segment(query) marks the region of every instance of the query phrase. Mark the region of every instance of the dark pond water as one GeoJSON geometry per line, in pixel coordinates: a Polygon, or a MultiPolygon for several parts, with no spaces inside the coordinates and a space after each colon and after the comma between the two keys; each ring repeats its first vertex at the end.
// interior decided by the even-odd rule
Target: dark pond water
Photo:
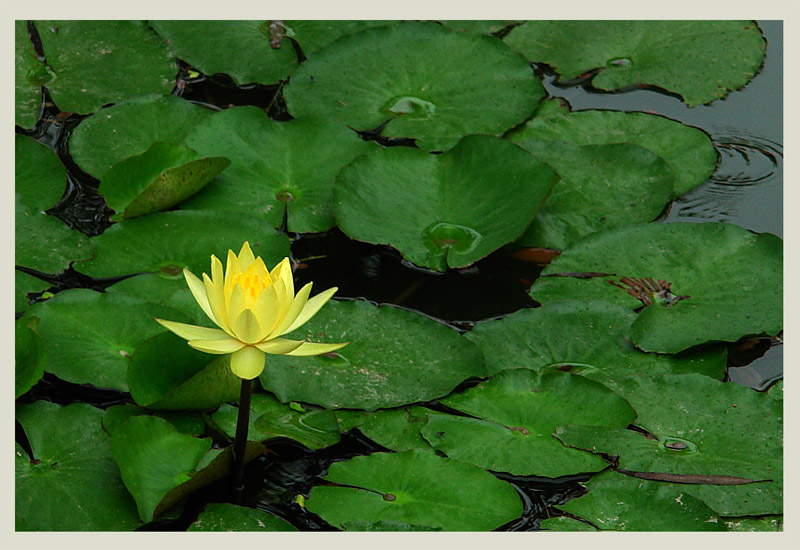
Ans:
{"type": "MultiPolygon", "coordinates": [[[[762,72],[742,91],[733,93],[728,99],[689,110],[676,98],[649,91],[634,91],[622,94],[596,93],[582,87],[564,88],[553,85],[554,76],[543,76],[550,95],[567,99],[575,110],[601,108],[628,111],[651,111],[703,129],[711,135],[720,154],[720,166],[709,182],[677,200],[663,216],[665,220],[687,222],[723,221],[738,224],[751,230],[783,235],[783,203],[782,156],[783,128],[782,22],[759,22],[768,41],[767,58],[762,72]]],[[[468,330],[474,322],[538,305],[527,295],[527,289],[542,269],[531,262],[522,261],[501,250],[469,268],[437,275],[410,266],[392,249],[352,241],[335,229],[324,235],[294,236],[292,255],[300,264],[295,277],[301,284],[311,280],[323,288],[338,286],[340,298],[365,298],[380,303],[392,303],[437,318],[460,330],[468,330]]],[[[330,526],[292,501],[293,495],[306,494],[326,471],[331,462],[382,449],[355,432],[344,436],[339,445],[313,452],[285,440],[269,445],[272,452],[247,466],[247,490],[241,503],[271,511],[303,530],[333,530],[330,526]]],[[[31,135],[54,148],[67,166],[69,182],[63,201],[51,211],[70,225],[94,236],[109,227],[107,207],[96,192],[98,182],[81,171],[70,159],[66,146],[68,135],[81,118],[58,119],[58,108],[50,108],[31,135]]],[[[275,120],[289,119],[277,86],[236,87],[223,77],[181,80],[174,93],[216,109],[234,105],[253,104],[267,109],[275,120]]],[[[731,347],[731,380],[761,390],[783,376],[782,342],[764,339],[731,347]]],[[[533,530],[550,507],[580,493],[579,478],[554,480],[497,475],[514,484],[525,503],[525,515],[501,530],[533,530]]],[[[132,400],[125,394],[66,383],[48,374],[22,401],[48,399],[63,404],[80,401],[103,407],[132,400]]],[[[183,530],[194,520],[205,502],[231,501],[227,479],[202,490],[189,499],[180,518],[149,524],[145,530],[183,530]]],[[[43,277],[54,285],[51,292],[79,286],[101,290],[113,281],[93,280],[70,271],[59,277],[43,277]]],[[[24,433],[18,430],[17,439],[24,445],[24,433]]]]}

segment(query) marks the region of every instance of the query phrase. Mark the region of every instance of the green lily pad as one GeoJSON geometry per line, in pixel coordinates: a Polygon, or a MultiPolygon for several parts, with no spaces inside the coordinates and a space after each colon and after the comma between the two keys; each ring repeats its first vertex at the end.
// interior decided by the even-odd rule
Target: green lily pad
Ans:
{"type": "Polygon", "coordinates": [[[587,494],[559,506],[561,510],[590,521],[602,530],[623,531],[726,531],[725,525],[715,512],[702,501],[685,492],[683,486],[676,484],[667,484],[633,478],[614,472],[604,472],[592,478],[586,485],[589,490],[587,494]]]}
{"type": "MultiPolygon", "coordinates": [[[[143,407],[165,410],[210,410],[224,402],[237,400],[241,385],[241,379],[234,375],[229,366],[229,356],[210,355],[193,349],[182,339],[170,332],[165,332],[162,326],[155,336],[141,343],[134,350],[128,367],[127,376],[130,392],[136,403],[143,407]]],[[[156,323],[151,317],[146,318],[149,322],[156,323]]]]}
{"type": "Polygon", "coordinates": [[[541,303],[562,299],[605,300],[635,308],[644,304],[610,282],[623,283],[622,278],[647,278],[664,281],[658,288],[672,287],[658,296],[648,290],[646,299],[655,302],[643,309],[625,336],[642,350],[663,353],[675,353],[696,345],[714,341],[731,342],[748,335],[759,334],[777,335],[782,328],[782,239],[770,234],[754,234],[740,227],[722,223],[663,223],[625,227],[593,234],[569,248],[551,262],[531,288],[530,295],[541,303]]]}
{"type": "Polygon", "coordinates": [[[448,531],[487,531],[495,529],[520,516],[523,511],[520,499],[513,487],[475,466],[444,458],[420,450],[413,450],[401,453],[375,453],[332,464],[328,473],[323,479],[340,486],[314,486],[307,501],[307,509],[338,528],[348,521],[362,521],[376,523],[382,520],[435,527],[448,531]]]}
{"type": "Polygon", "coordinates": [[[15,269],[14,273],[15,281],[15,312],[20,312],[28,307],[28,294],[33,293],[42,292],[51,286],[51,284],[36,277],[15,269]]]}
{"type": "Polygon", "coordinates": [[[279,531],[283,532],[298,531],[293,525],[274,515],[261,510],[225,503],[208,503],[196,520],[188,527],[187,531],[225,531],[229,532],[256,531],[279,531]]]}
{"type": "Polygon", "coordinates": [[[225,157],[206,157],[187,147],[166,142],[155,142],[144,153],[126,159],[116,164],[104,174],[99,187],[99,192],[103,194],[109,206],[118,213],[110,219],[117,221],[136,217],[166,209],[193,195],[209,183],[217,175],[230,165],[230,160],[225,157]]]}
{"type": "Polygon", "coordinates": [[[115,224],[102,234],[92,240],[96,248],[95,258],[76,267],[78,271],[96,278],[120,276],[128,274],[150,272],[175,281],[177,288],[187,286],[181,270],[186,266],[199,277],[202,272],[210,273],[210,258],[212,254],[224,260],[229,249],[239,252],[244,241],[249,241],[254,254],[262,257],[267,264],[274,265],[289,254],[289,239],[266,225],[264,216],[241,213],[226,213],[174,211],[153,214],[115,224]]]}
{"type": "Polygon", "coordinates": [[[232,165],[202,192],[180,205],[186,209],[264,212],[272,226],[281,227],[284,217],[284,209],[288,211],[288,230],[294,232],[320,232],[335,226],[331,210],[334,180],[340,169],[357,156],[377,148],[375,144],[362,141],[356,133],[340,123],[321,117],[305,117],[282,123],[271,121],[263,110],[248,105],[222,111],[196,127],[185,140],[187,145],[205,155],[224,155],[232,160],[232,165]]]}
{"type": "Polygon", "coordinates": [[[623,112],[604,110],[585,110],[572,112],[564,99],[555,99],[542,101],[534,117],[518,129],[511,132],[507,138],[527,149],[535,146],[536,142],[567,142],[578,146],[629,143],[648,149],[663,159],[669,166],[674,177],[673,196],[677,197],[707,181],[715,170],[718,156],[711,139],[707,133],[699,129],[662,116],[641,112],[623,112]]]}
{"type": "Polygon", "coordinates": [[[598,89],[611,91],[624,90],[645,85],[677,93],[691,107],[727,96],[732,91],[742,87],[757,73],[765,56],[766,42],[754,21],[710,20],[661,21],[657,20],[588,21],[530,21],[512,30],[505,41],[533,62],[549,64],[559,74],[561,81],[570,81],[588,72],[597,72],[590,82],[598,89]]]}
{"type": "Polygon", "coordinates": [[[269,21],[247,20],[172,20],[170,21],[149,21],[150,26],[166,39],[177,57],[188,63],[198,70],[208,75],[219,73],[229,74],[237,84],[256,83],[271,84],[286,78],[298,63],[297,56],[291,44],[287,40],[280,48],[274,49],[269,45],[269,21]]]}
{"type": "MultiPolygon", "coordinates": [[[[185,314],[190,324],[201,325],[208,324],[209,319],[197,303],[183,278],[166,278],[156,273],[144,273],[121,280],[106,289],[106,293],[112,294],[120,292],[148,302],[165,306],[179,311],[185,314]]],[[[206,267],[203,271],[208,272],[210,268],[206,267]]]]}
{"type": "Polygon", "coordinates": [[[27,28],[27,21],[17,19],[14,24],[15,64],[14,78],[15,82],[15,124],[25,128],[30,128],[34,127],[39,118],[42,100],[42,86],[48,83],[52,77],[45,66],[38,58],[31,42],[27,28]]]}
{"type": "Polygon", "coordinates": [[[509,20],[441,20],[439,22],[455,31],[490,35],[512,25],[519,24],[519,21],[509,20]]]}
{"type": "Polygon", "coordinates": [[[412,525],[405,523],[389,520],[380,520],[373,523],[365,521],[353,521],[345,522],[341,525],[342,531],[365,532],[403,532],[410,531],[414,532],[421,531],[444,531],[439,527],[433,527],[422,525],[412,525]]]}
{"type": "Polygon", "coordinates": [[[491,380],[440,400],[445,405],[476,418],[446,415],[432,415],[420,433],[436,449],[457,460],[468,462],[489,470],[506,472],[516,475],[534,475],[552,478],[586,472],[598,471],[607,467],[607,463],[599,457],[567,448],[552,436],[557,426],[569,423],[589,423],[593,425],[625,427],[636,417],[634,411],[626,401],[601,384],[573,374],[557,372],[540,375],[525,368],[502,372],[491,380]]]}
{"type": "Polygon", "coordinates": [[[479,135],[464,137],[452,150],[434,156],[417,149],[394,147],[357,158],[339,173],[334,190],[334,212],[339,228],[352,238],[377,244],[389,244],[401,252],[406,259],[418,265],[440,271],[467,266],[520,236],[536,214],[557,180],[557,173],[522,149],[499,138],[479,135]]]}
{"type": "Polygon", "coordinates": [[[174,95],[149,95],[131,99],[102,109],[84,120],[74,129],[69,139],[69,147],[72,158],[84,171],[99,179],[114,165],[127,158],[142,154],[155,142],[181,143],[188,132],[198,123],[215,112],[197,105],[174,95]]]}
{"type": "Polygon", "coordinates": [[[343,36],[352,34],[367,28],[395,24],[399,21],[375,20],[283,20],[284,36],[293,38],[299,45],[306,58],[324,46],[343,36]]]}
{"type": "Polygon", "coordinates": [[[555,517],[550,517],[539,522],[539,527],[541,531],[575,532],[575,531],[584,532],[595,532],[599,529],[597,529],[587,522],[583,521],[567,516],[559,516],[555,517]]]}
{"type": "Polygon", "coordinates": [[[200,436],[204,432],[205,424],[201,418],[181,412],[168,412],[164,411],[157,413],[149,410],[129,403],[111,406],[106,411],[102,419],[102,425],[104,429],[109,435],[113,435],[117,428],[129,418],[136,416],[151,416],[156,415],[170,422],[179,432],[196,436],[200,436]]]}
{"type": "Polygon", "coordinates": [[[26,316],[15,321],[15,342],[14,346],[15,356],[15,399],[26,393],[42,378],[47,358],[45,343],[35,330],[39,320],[34,317],[26,316]]]}
{"type": "Polygon", "coordinates": [[[54,77],[46,85],[55,103],[61,110],[86,114],[96,111],[105,104],[122,101],[134,97],[153,93],[168,94],[174,86],[177,67],[162,39],[141,21],[115,20],[94,21],[90,20],[64,20],[60,21],[37,21],[36,25],[41,39],[47,67],[54,77]]]}
{"type": "Polygon", "coordinates": [[[182,321],[186,318],[177,311],[121,294],[105,294],[86,289],[71,289],[59,293],[46,301],[32,305],[28,310],[30,314],[39,318],[40,322],[37,330],[46,343],[48,358],[45,370],[69,382],[128,391],[127,375],[129,358],[140,343],[165,330],[152,319],[158,317],[182,321]]]}
{"type": "Polygon", "coordinates": [[[45,273],[59,273],[68,268],[71,262],[83,261],[91,257],[93,252],[93,243],[83,234],[66,226],[65,222],[24,205],[22,197],[15,192],[15,264],[45,273]]]}
{"type": "Polygon", "coordinates": [[[135,504],[122,482],[119,471],[112,458],[110,439],[101,428],[102,411],[86,404],[73,404],[62,407],[48,402],[38,401],[32,404],[17,407],[16,416],[24,429],[34,455],[30,458],[17,443],[15,454],[15,511],[18,528],[21,520],[28,530],[57,531],[118,531],[133,530],[141,524],[137,516],[135,504]]]}
{"type": "Polygon", "coordinates": [[[397,452],[415,449],[433,451],[431,445],[423,438],[421,431],[425,426],[431,416],[440,415],[445,415],[420,406],[413,406],[404,408],[381,410],[368,413],[351,411],[337,411],[336,415],[341,429],[345,431],[356,428],[363,434],[373,441],[386,448],[397,452]]]}
{"type": "Polygon", "coordinates": [[[445,150],[453,146],[462,136],[478,133],[499,135],[528,118],[545,92],[525,59],[496,38],[455,32],[435,23],[409,22],[396,25],[371,28],[341,38],[316,52],[294,72],[284,91],[288,109],[293,116],[320,114],[331,116],[358,130],[373,130],[388,122],[382,130],[383,136],[415,138],[419,146],[425,149],[445,150]]]}
{"type": "Polygon", "coordinates": [[[424,316],[390,306],[377,307],[364,301],[330,302],[301,328],[288,337],[318,342],[350,342],[348,346],[332,353],[313,357],[270,356],[259,379],[262,386],[283,402],[298,401],[316,404],[329,408],[344,408],[372,410],[431,400],[446,395],[465,379],[486,376],[483,358],[476,346],[449,327],[424,316]]]}
{"type": "MultiPolygon", "coordinates": [[[[297,441],[310,449],[320,449],[337,443],[341,438],[337,421],[333,411],[311,407],[301,407],[304,412],[299,412],[279,402],[273,397],[264,393],[253,394],[250,409],[248,439],[263,441],[279,437],[284,437],[297,441]]],[[[225,433],[233,438],[235,434],[239,409],[229,405],[222,405],[212,418],[225,433]]]]}
{"type": "Polygon", "coordinates": [[[478,345],[484,354],[488,371],[492,375],[507,369],[526,368],[542,373],[552,369],[567,370],[601,382],[632,374],[663,374],[697,372],[722,380],[726,372],[726,348],[721,346],[674,355],[662,355],[642,352],[625,339],[626,330],[637,317],[636,313],[622,306],[606,302],[565,300],[547,303],[538,308],[520,310],[499,320],[490,320],[477,323],[466,336],[478,345]]]}
{"type": "Polygon", "coordinates": [[[64,193],[67,179],[66,170],[56,154],[48,147],[29,137],[17,133],[15,137],[15,191],[20,197],[24,205],[33,210],[40,211],[45,211],[55,206],[59,201],[64,193]]]}
{"type": "Polygon", "coordinates": [[[764,532],[779,532],[783,531],[783,515],[767,515],[769,516],[755,517],[725,518],[725,525],[729,531],[764,532]]]}
{"type": "Polygon", "coordinates": [[[619,468],[633,471],[712,476],[732,476],[759,481],[755,483],[735,485],[682,485],[684,491],[702,500],[723,517],[782,513],[783,428],[782,415],[783,401],[732,383],[722,383],[701,375],[686,374],[645,377],[631,377],[618,380],[613,388],[632,404],[637,414],[636,425],[646,430],[656,438],[650,439],[632,430],[578,426],[565,426],[558,429],[555,435],[567,445],[619,457],[619,468]]]}
{"type": "Polygon", "coordinates": [[[528,247],[538,247],[562,250],[587,235],[605,229],[648,222],[657,218],[672,198],[673,180],[672,172],[666,162],[650,151],[639,146],[630,144],[610,144],[577,146],[564,142],[548,142],[536,141],[527,144],[527,149],[539,159],[555,169],[561,178],[531,224],[516,244],[528,247]]]}

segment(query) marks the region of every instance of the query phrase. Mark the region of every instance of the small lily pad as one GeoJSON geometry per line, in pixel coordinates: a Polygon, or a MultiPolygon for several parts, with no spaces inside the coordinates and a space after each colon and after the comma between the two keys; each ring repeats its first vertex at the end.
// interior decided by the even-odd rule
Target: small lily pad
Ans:
{"type": "Polygon", "coordinates": [[[116,429],[127,419],[136,416],[156,415],[170,422],[179,432],[199,436],[204,432],[205,424],[200,417],[181,412],[163,412],[155,413],[149,410],[129,403],[115,405],[107,408],[102,420],[102,425],[105,431],[112,436],[116,429]]]}
{"type": "Polygon", "coordinates": [[[432,451],[432,447],[422,436],[421,431],[425,426],[431,416],[444,414],[419,406],[413,406],[404,408],[383,410],[353,414],[354,411],[336,411],[337,418],[343,431],[356,428],[363,434],[383,447],[398,452],[413,449],[418,449],[432,451]],[[347,415],[346,421],[341,420],[347,415]]]}
{"type": "Polygon", "coordinates": [[[534,475],[552,478],[604,469],[608,464],[599,457],[567,448],[551,435],[558,425],[587,422],[597,426],[617,426],[623,428],[633,421],[635,413],[626,401],[601,384],[576,375],[558,372],[540,375],[525,368],[502,372],[487,382],[440,400],[443,404],[473,417],[442,415],[431,416],[420,433],[436,449],[455,459],[471,463],[490,470],[508,472],[515,475],[534,475]]]}
{"type": "Polygon", "coordinates": [[[225,503],[208,503],[196,520],[188,527],[187,531],[225,531],[229,532],[258,531],[277,531],[286,532],[299,530],[287,522],[272,514],[261,510],[225,503]]]}
{"type": "Polygon", "coordinates": [[[247,20],[165,20],[149,22],[150,26],[166,39],[176,56],[207,75],[223,73],[232,77],[237,84],[259,83],[270,84],[285,79],[298,63],[297,56],[290,42],[286,41],[280,48],[271,48],[269,40],[269,21],[247,20]]]}
{"type": "Polygon", "coordinates": [[[495,137],[479,135],[464,137],[453,149],[436,156],[417,149],[394,147],[357,158],[339,173],[334,191],[334,212],[339,228],[352,238],[377,244],[389,244],[401,252],[406,259],[418,265],[440,271],[467,266],[520,236],[536,214],[559,177],[554,171],[521,148],[495,137]]]}
{"type": "Polygon", "coordinates": [[[132,530],[142,524],[137,516],[135,503],[123,484],[119,471],[111,455],[111,441],[101,427],[103,411],[86,404],[73,404],[62,407],[53,403],[38,401],[32,404],[17,407],[16,417],[24,429],[33,454],[30,458],[18,443],[15,452],[15,513],[18,527],[21,519],[27,530],[56,531],[119,531],[132,530]]]}
{"type": "Polygon", "coordinates": [[[206,155],[224,155],[232,160],[231,166],[203,191],[180,206],[187,209],[264,212],[272,226],[281,227],[286,209],[288,230],[294,232],[322,232],[334,226],[332,207],[334,178],[340,169],[357,156],[377,148],[376,144],[362,141],[355,132],[338,122],[322,117],[304,117],[281,123],[272,121],[263,110],[249,106],[228,109],[217,114],[197,126],[186,139],[186,145],[206,155]]]}
{"type": "Polygon", "coordinates": [[[755,22],[727,20],[690,20],[672,21],[660,20],[588,21],[529,21],[511,31],[505,41],[533,62],[547,64],[557,71],[562,82],[572,80],[590,72],[597,72],[590,82],[598,89],[612,91],[625,90],[645,85],[679,94],[689,106],[708,103],[744,86],[758,71],[765,56],[766,42],[755,22]]]}
{"type": "Polygon", "coordinates": [[[42,101],[42,85],[48,84],[52,77],[43,63],[38,59],[29,36],[27,25],[27,21],[18,19],[14,21],[15,67],[14,77],[15,83],[15,124],[25,128],[32,128],[38,120],[42,101]]]}
{"type": "Polygon", "coordinates": [[[53,75],[51,81],[43,84],[47,86],[55,103],[62,111],[86,114],[96,111],[105,104],[122,101],[133,97],[155,93],[168,94],[174,86],[177,69],[174,59],[168,54],[165,42],[141,21],[117,20],[63,20],[59,21],[36,21],[48,69],[53,75]]]}
{"type": "Polygon", "coordinates": [[[476,466],[440,457],[428,452],[413,450],[400,453],[375,453],[332,464],[324,480],[337,485],[314,486],[307,501],[307,509],[338,528],[351,521],[362,521],[376,523],[382,520],[441,528],[446,531],[487,531],[495,529],[520,516],[523,511],[520,499],[513,487],[476,466]]]}
{"type": "Polygon", "coordinates": [[[558,429],[555,435],[567,445],[619,457],[619,467],[629,471],[706,476],[729,476],[757,481],[753,483],[731,485],[711,484],[683,484],[685,492],[701,499],[723,517],[782,513],[783,429],[782,414],[783,402],[733,383],[722,383],[701,375],[687,374],[620,378],[613,388],[632,404],[637,414],[636,425],[653,435],[652,439],[632,430],[578,426],[565,426],[558,429]]]}
{"type": "Polygon", "coordinates": [[[726,531],[725,525],[715,512],[701,500],[684,491],[684,485],[661,483],[633,478],[614,472],[605,472],[593,477],[586,485],[589,492],[558,507],[562,510],[589,521],[602,530],[623,531],[726,531]]]}
{"type": "Polygon", "coordinates": [[[661,353],[675,353],[706,342],[732,342],[744,336],[761,334],[776,335],[782,328],[782,278],[783,266],[782,239],[770,234],[754,234],[740,227],[722,223],[663,223],[625,227],[593,234],[572,246],[551,262],[531,288],[530,295],[541,303],[563,299],[604,300],[635,308],[646,305],[625,335],[640,349],[661,353]]]}
{"type": "Polygon", "coordinates": [[[180,321],[186,318],[177,311],[121,294],[105,294],[86,289],[71,289],[59,293],[46,301],[32,305],[28,310],[30,314],[41,319],[37,329],[46,344],[48,356],[45,370],[64,380],[79,384],[91,384],[97,387],[128,391],[127,375],[129,358],[140,343],[165,330],[152,319],[156,316],[180,321]]]}
{"type": "MultiPolygon", "coordinates": [[[[141,406],[154,409],[171,410],[210,410],[224,402],[237,400],[242,381],[230,369],[228,356],[215,356],[198,351],[186,345],[185,341],[170,332],[165,332],[159,324],[157,335],[143,342],[133,351],[127,373],[127,379],[132,397],[141,406]]],[[[146,321],[156,324],[151,315],[146,321]]]]}
{"type": "Polygon", "coordinates": [[[278,397],[282,402],[297,401],[311,403],[330,408],[345,408],[371,410],[427,401],[445,395],[466,379],[486,376],[483,358],[476,346],[449,327],[421,315],[390,306],[377,307],[364,301],[330,302],[302,327],[289,337],[318,342],[350,342],[346,347],[332,353],[313,357],[270,356],[259,379],[263,387],[278,397]]]}
{"type": "Polygon", "coordinates": [[[103,176],[98,190],[105,197],[107,204],[118,213],[110,218],[115,221],[132,218],[166,209],[193,195],[209,183],[218,174],[230,165],[230,160],[224,156],[206,157],[187,147],[164,142],[155,142],[144,153],[126,159],[112,166],[103,176]]]}
{"type": "Polygon", "coordinates": [[[38,320],[30,316],[25,316],[15,321],[15,342],[14,346],[15,356],[15,399],[26,393],[40,380],[43,375],[47,357],[47,353],[44,342],[35,330],[38,320]]]}
{"type": "Polygon", "coordinates": [[[72,158],[85,171],[99,180],[110,167],[125,159],[142,154],[155,142],[181,143],[188,132],[198,123],[215,112],[174,95],[149,95],[131,99],[102,109],[82,121],[73,131],[69,139],[69,148],[72,158]]]}
{"type": "Polygon", "coordinates": [[[59,201],[64,193],[67,179],[66,170],[56,154],[48,147],[29,137],[17,133],[15,137],[15,191],[20,197],[24,205],[35,211],[45,211],[55,206],[59,201]]]}
{"type": "MultiPolygon", "coordinates": [[[[284,437],[297,441],[310,449],[320,449],[337,443],[341,438],[337,421],[332,411],[309,406],[305,407],[300,406],[303,412],[296,411],[266,393],[253,394],[250,409],[248,439],[263,441],[279,437],[284,437]]],[[[239,408],[223,404],[212,418],[224,432],[231,437],[235,435],[239,408]]]]}
{"type": "Polygon", "coordinates": [[[669,165],[674,178],[672,195],[676,197],[706,182],[715,170],[718,156],[710,137],[706,132],[659,115],[641,112],[622,112],[606,110],[585,110],[572,112],[564,99],[544,100],[533,118],[508,135],[508,139],[527,149],[534,148],[536,142],[566,142],[579,146],[630,143],[648,149],[660,157],[669,165]]]}
{"type": "Polygon", "coordinates": [[[601,382],[632,374],[663,374],[697,372],[722,380],[726,372],[726,348],[722,346],[675,355],[662,355],[642,352],[625,339],[626,330],[638,316],[633,311],[620,305],[597,301],[579,301],[565,300],[543,304],[540,308],[520,310],[501,319],[484,321],[476,324],[466,336],[480,347],[486,358],[487,369],[491,375],[506,369],[527,368],[541,373],[554,369],[577,373],[601,382]]]}
{"type": "Polygon", "coordinates": [[[462,136],[478,133],[499,135],[528,118],[545,92],[525,59],[496,38],[452,31],[436,23],[409,22],[401,24],[371,28],[341,38],[317,51],[294,72],[284,91],[289,112],[294,116],[321,114],[331,116],[360,131],[373,130],[381,127],[383,136],[415,138],[419,146],[425,149],[445,150],[453,146],[462,136]]]}

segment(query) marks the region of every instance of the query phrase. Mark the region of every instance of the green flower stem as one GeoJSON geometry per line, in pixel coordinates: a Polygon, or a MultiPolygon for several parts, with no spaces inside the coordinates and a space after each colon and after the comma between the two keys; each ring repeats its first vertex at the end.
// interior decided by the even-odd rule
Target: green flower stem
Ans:
{"type": "Polygon", "coordinates": [[[237,425],[233,450],[233,488],[240,498],[244,488],[244,462],[249,423],[250,405],[252,390],[252,380],[243,379],[241,386],[237,425]]]}

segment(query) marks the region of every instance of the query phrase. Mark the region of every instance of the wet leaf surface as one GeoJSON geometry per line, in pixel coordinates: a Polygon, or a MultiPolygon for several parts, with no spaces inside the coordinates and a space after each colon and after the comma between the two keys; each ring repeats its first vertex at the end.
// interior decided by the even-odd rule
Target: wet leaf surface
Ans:
{"type": "Polygon", "coordinates": [[[263,511],[227,503],[209,503],[194,522],[189,527],[186,531],[234,531],[238,532],[245,531],[297,531],[297,529],[287,522],[270,513],[263,511]]]}
{"type": "Polygon", "coordinates": [[[47,354],[45,343],[35,330],[38,320],[34,317],[26,316],[15,321],[15,339],[14,343],[15,361],[15,399],[26,393],[41,379],[47,359],[47,354]]]}

